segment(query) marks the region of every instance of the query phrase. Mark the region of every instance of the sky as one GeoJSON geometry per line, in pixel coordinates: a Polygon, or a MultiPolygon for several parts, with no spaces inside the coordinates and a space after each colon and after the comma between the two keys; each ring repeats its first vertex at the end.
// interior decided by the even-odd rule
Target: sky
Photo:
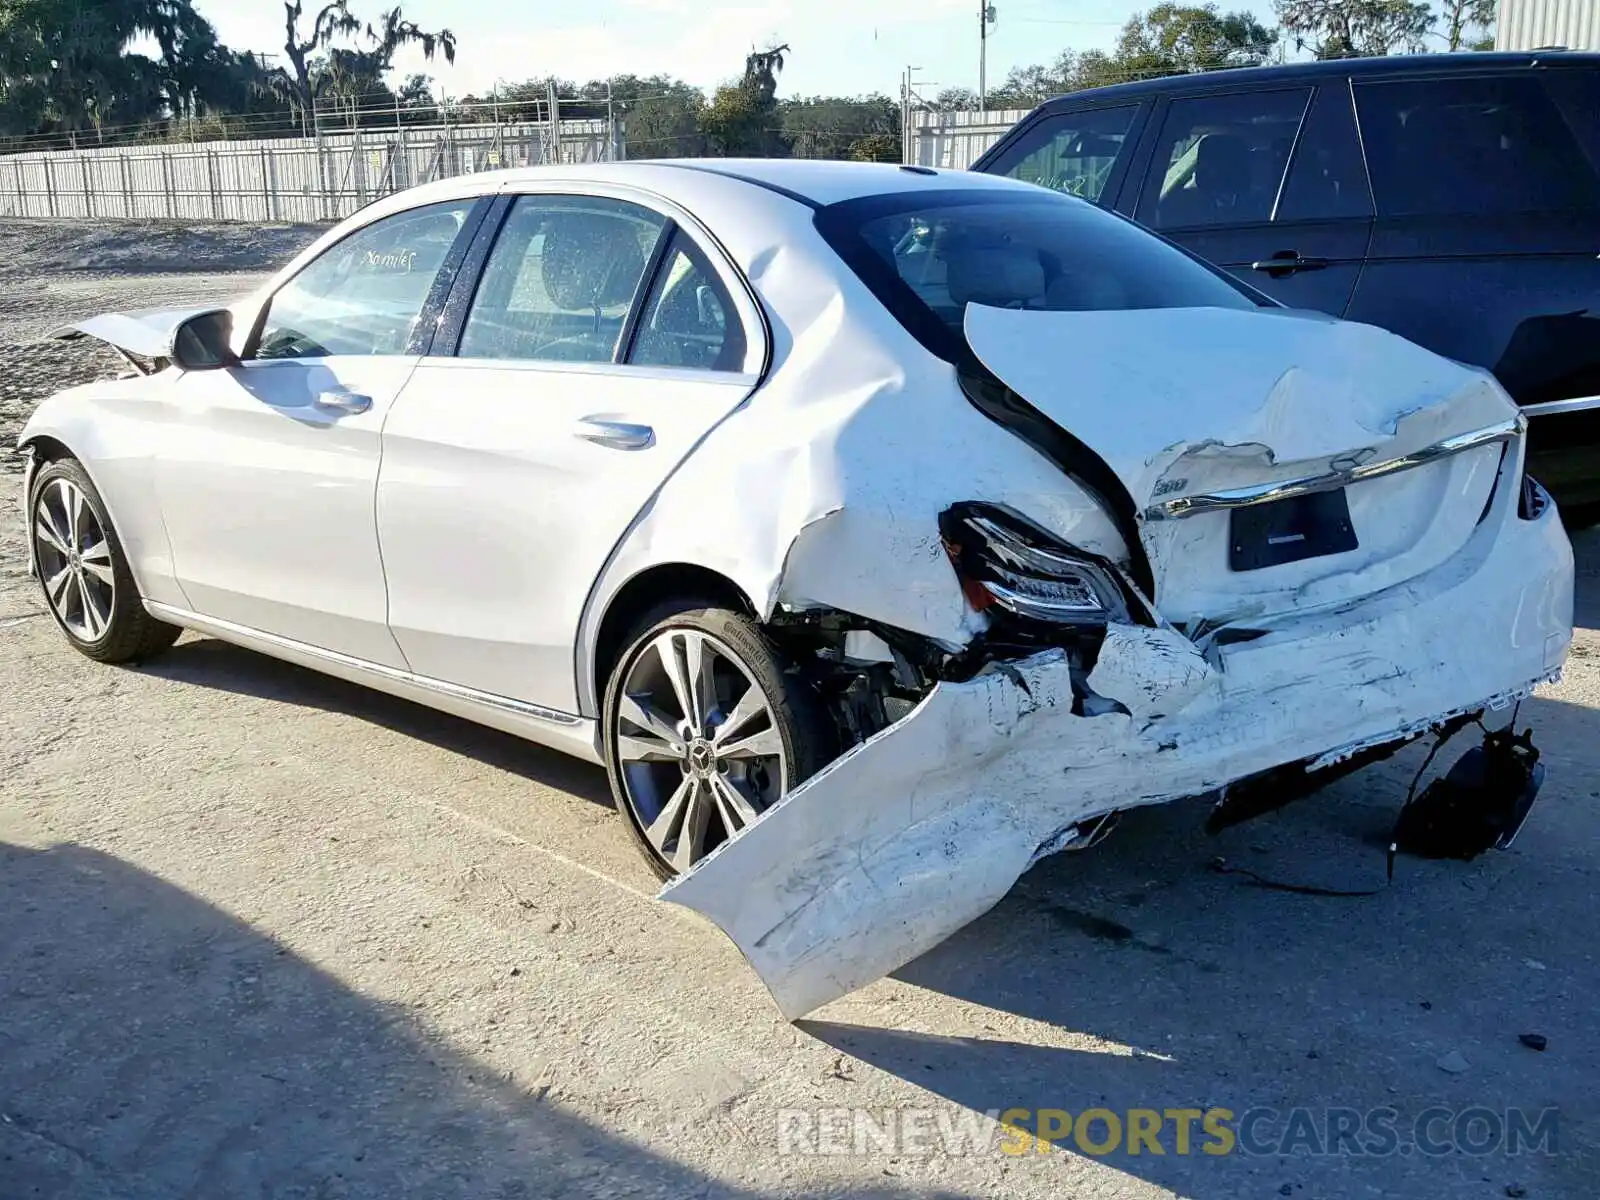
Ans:
{"type": "MultiPolygon", "coordinates": [[[[468,4],[450,0],[402,0],[405,15],[425,29],[450,28],[458,38],[457,64],[425,63],[414,49],[396,57],[397,72],[422,71],[435,77],[435,92],[486,95],[497,81],[518,81],[552,74],[580,82],[615,74],[670,74],[707,89],[738,75],[750,50],[786,42],[792,49],[780,81],[780,96],[898,94],[901,72],[913,65],[917,91],[930,96],[947,86],[978,86],[978,0],[754,0],[720,9],[687,0],[591,0],[567,6],[536,0],[519,15],[513,4],[468,4]]],[[[1146,6],[1113,0],[992,0],[998,12],[988,40],[988,80],[995,86],[1012,67],[1052,61],[1062,49],[1109,48],[1127,17],[1146,6]]],[[[196,8],[214,23],[223,42],[235,49],[280,52],[284,39],[283,0],[196,0],[196,8]]],[[[1223,0],[1224,11],[1247,9],[1271,24],[1270,0],[1223,0]]],[[[351,10],[365,21],[398,0],[351,0],[351,10]]],[[[309,16],[317,0],[304,0],[309,16]]]]}

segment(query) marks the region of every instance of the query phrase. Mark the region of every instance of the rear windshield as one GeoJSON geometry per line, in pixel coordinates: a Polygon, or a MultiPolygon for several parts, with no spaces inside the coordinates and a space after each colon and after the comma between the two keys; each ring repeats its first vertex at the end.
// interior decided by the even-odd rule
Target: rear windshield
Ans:
{"type": "Polygon", "coordinates": [[[1201,307],[1254,308],[1264,300],[1215,269],[1119,217],[1087,203],[1043,190],[971,190],[890,194],[843,202],[820,210],[815,221],[824,238],[908,330],[938,356],[954,361],[964,344],[962,327],[967,304],[1027,310],[1078,311],[1201,307]]]}

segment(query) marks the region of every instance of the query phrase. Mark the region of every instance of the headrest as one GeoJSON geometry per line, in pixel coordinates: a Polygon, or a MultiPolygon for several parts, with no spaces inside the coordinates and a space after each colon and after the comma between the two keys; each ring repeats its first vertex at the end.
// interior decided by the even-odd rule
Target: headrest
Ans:
{"type": "Polygon", "coordinates": [[[633,222],[589,213],[556,213],[547,218],[542,254],[542,272],[547,291],[563,308],[608,307],[629,301],[646,264],[633,222]]]}
{"type": "Polygon", "coordinates": [[[1232,135],[1212,133],[1204,137],[1197,146],[1196,177],[1200,185],[1210,187],[1219,182],[1233,184],[1249,180],[1249,146],[1241,139],[1232,135]]]}
{"type": "Polygon", "coordinates": [[[958,304],[974,303],[997,307],[1012,306],[1042,297],[1046,290],[1045,271],[1037,250],[1020,246],[991,243],[963,247],[946,255],[948,289],[952,300],[958,304]]]}

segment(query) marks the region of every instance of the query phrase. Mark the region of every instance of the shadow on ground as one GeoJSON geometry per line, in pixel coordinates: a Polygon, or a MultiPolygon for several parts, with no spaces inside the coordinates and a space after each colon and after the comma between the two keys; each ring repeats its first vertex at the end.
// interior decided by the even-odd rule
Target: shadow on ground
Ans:
{"type": "MultiPolygon", "coordinates": [[[[1195,802],[1134,811],[1102,848],[1044,861],[996,909],[896,975],[918,987],[1115,1043],[1103,1052],[813,1020],[801,1026],[835,1047],[972,1110],[1109,1108],[1125,1122],[1130,1109],[1272,1109],[1250,1138],[1266,1154],[1213,1157],[1198,1152],[1176,1155],[1174,1122],[1164,1123],[1165,1156],[1127,1154],[1125,1142],[1105,1160],[1129,1173],[1202,1200],[1271,1193],[1285,1183],[1295,1195],[1354,1196],[1376,1186],[1399,1196],[1494,1195],[1515,1184],[1541,1196],[1600,1196],[1600,1134],[1591,1103],[1600,1060],[1593,1015],[1600,974],[1592,933],[1600,827],[1600,748],[1594,744],[1594,709],[1541,700],[1526,702],[1521,713],[1555,754],[1545,794],[1514,849],[1466,863],[1400,859],[1386,889],[1384,848],[1419,751],[1361,773],[1300,804],[1210,838],[1201,831],[1206,809],[1195,802]],[[1329,1141],[1330,1109],[1396,1108],[1399,1140],[1410,1141],[1415,1120],[1431,1106],[1525,1110],[1531,1122],[1556,1108],[1557,1153],[1357,1156],[1282,1154],[1292,1108],[1309,1109],[1321,1141],[1329,1141]],[[1348,890],[1383,889],[1363,899],[1290,894],[1212,869],[1217,857],[1276,881],[1348,890]],[[1525,1031],[1546,1035],[1550,1049],[1539,1054],[1518,1042],[1525,1031]],[[1454,1050],[1470,1064],[1459,1076],[1437,1065],[1454,1050]]],[[[1071,1132],[1059,1141],[1081,1153],[1071,1132]]]]}
{"type": "MultiPolygon", "coordinates": [[[[1539,698],[1523,704],[1551,769],[1543,798],[1515,849],[1462,864],[1403,859],[1386,888],[1382,850],[1421,748],[1338,783],[1317,797],[1208,839],[1198,803],[1136,810],[1103,848],[1043,862],[996,909],[896,976],[929,991],[1102,1040],[1103,1049],[825,1021],[802,1023],[813,1037],[971,1110],[1223,1108],[1269,1115],[1250,1129],[1257,1154],[1177,1155],[1169,1122],[1162,1155],[1127,1153],[1125,1141],[1105,1160],[1134,1176],[1202,1200],[1261,1194],[1491,1196],[1522,1186],[1530,1196],[1600,1196],[1600,1124],[1591,1105],[1600,1059],[1593,1014],[1600,977],[1592,920],[1600,879],[1600,751],[1592,707],[1539,698]],[[1385,1111],[1402,1147],[1434,1108],[1558,1116],[1554,1153],[1341,1154],[1331,1142],[1332,1110],[1385,1111]],[[1210,869],[1216,857],[1284,882],[1381,891],[1359,899],[1286,894],[1210,869]],[[1331,1153],[1313,1158],[1287,1139],[1297,1108],[1331,1153]],[[1545,1053],[1520,1044],[1522,1032],[1548,1037],[1545,1053]]],[[[0,1096],[8,1106],[0,1137],[40,1196],[76,1192],[78,1179],[140,1181],[125,1194],[176,1194],[204,1182],[210,1194],[475,1196],[716,1193],[721,1186],[500,1083],[473,1078],[473,1065],[219,913],[112,859],[70,848],[40,854],[11,850],[0,866],[0,1096]],[[101,1112],[71,1111],[51,1099],[96,1089],[51,1087],[52,1079],[95,1072],[101,1112]]],[[[188,641],[145,670],[186,683],[345,712],[605,804],[603,780],[593,769],[466,722],[212,641],[188,641]]],[[[1600,536],[1579,535],[1578,625],[1600,626],[1600,536]]],[[[1429,1131],[1449,1141],[1450,1121],[1429,1131]]]]}
{"type": "Polygon", "coordinates": [[[0,1193],[8,1199],[86,1197],[446,1198],[601,1196],[737,1196],[749,1194],[578,1119],[552,1098],[497,1077],[414,1026],[408,1011],[371,1002],[245,924],[113,856],[70,845],[39,851],[0,843],[0,1193]]]}
{"type": "Polygon", "coordinates": [[[610,808],[612,801],[604,773],[593,765],[460,718],[216,640],[190,637],[138,669],[145,673],[181,683],[346,714],[610,808]]]}

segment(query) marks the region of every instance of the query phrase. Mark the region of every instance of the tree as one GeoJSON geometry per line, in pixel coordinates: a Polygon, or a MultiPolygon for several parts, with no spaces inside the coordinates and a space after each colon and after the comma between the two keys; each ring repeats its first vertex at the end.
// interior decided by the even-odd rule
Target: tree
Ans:
{"type": "Polygon", "coordinates": [[[1420,0],[1275,0],[1275,11],[1284,31],[1294,37],[1296,49],[1309,49],[1319,58],[1386,55],[1396,51],[1420,52],[1424,47],[1424,40],[1436,21],[1435,13],[1420,0]]]}
{"type": "Polygon", "coordinates": [[[706,134],[713,152],[725,156],[776,156],[786,154],[788,146],[778,125],[776,94],[778,76],[789,48],[786,44],[751,53],[747,58],[743,75],[737,84],[719,88],[702,116],[701,129],[706,134]]]}
{"type": "MultiPolygon", "coordinates": [[[[1052,62],[1013,68],[1002,85],[988,92],[990,108],[1027,109],[1054,95],[1129,81],[1222,68],[1259,65],[1272,59],[1278,35],[1246,11],[1220,13],[1213,3],[1198,6],[1161,3],[1143,13],[1135,13],[1123,27],[1114,52],[1065,50],[1052,62]]],[[[965,88],[949,88],[939,94],[939,109],[976,109],[976,96],[965,88]]]]}
{"type": "Polygon", "coordinates": [[[79,0],[0,0],[0,124],[7,133],[69,131],[154,121],[219,107],[245,93],[258,63],[221,45],[211,24],[196,12],[189,0],[104,0],[90,5],[79,0]],[[141,35],[152,39],[160,52],[156,58],[126,50],[141,35]]]}
{"type": "Polygon", "coordinates": [[[1450,51],[1466,49],[1492,49],[1494,42],[1492,32],[1497,13],[1497,0],[1441,0],[1441,8],[1446,30],[1444,36],[1450,51]],[[1478,36],[1472,36],[1475,30],[1478,36]]]}
{"type": "Polygon", "coordinates": [[[383,13],[376,26],[363,23],[349,11],[349,0],[331,0],[314,14],[308,31],[302,32],[303,0],[284,0],[287,68],[278,68],[270,75],[270,86],[304,121],[321,95],[332,95],[353,106],[365,98],[391,95],[381,83],[397,50],[406,44],[420,45],[426,60],[441,52],[449,64],[455,62],[456,40],[451,30],[425,31],[404,17],[399,6],[383,13]],[[365,48],[354,49],[334,46],[334,42],[359,37],[368,42],[365,48]]]}
{"type": "Polygon", "coordinates": [[[1234,67],[1259,65],[1269,58],[1276,40],[1276,31],[1266,28],[1249,12],[1219,13],[1215,5],[1185,6],[1161,2],[1143,15],[1135,14],[1122,29],[1114,59],[1116,65],[1128,78],[1145,78],[1234,67]]]}
{"type": "Polygon", "coordinates": [[[875,95],[862,98],[816,97],[786,100],[779,104],[779,126],[793,157],[878,161],[899,159],[901,114],[898,104],[886,96],[875,95]]]}

